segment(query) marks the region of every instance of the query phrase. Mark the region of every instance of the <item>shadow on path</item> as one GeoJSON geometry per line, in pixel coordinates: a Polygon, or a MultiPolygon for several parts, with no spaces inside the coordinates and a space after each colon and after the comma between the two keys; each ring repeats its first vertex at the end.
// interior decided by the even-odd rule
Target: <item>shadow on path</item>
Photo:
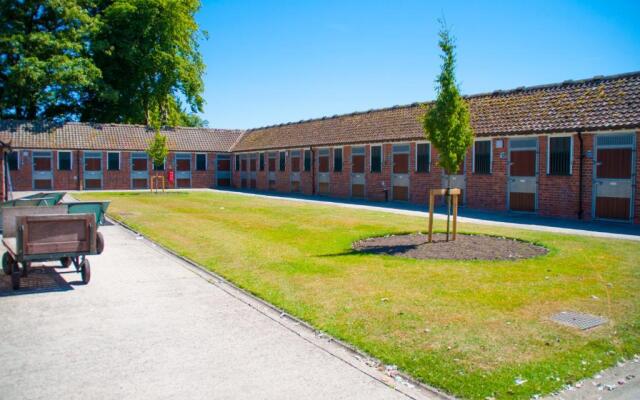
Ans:
{"type": "MultiPolygon", "coordinates": [[[[526,213],[491,211],[480,210],[461,207],[458,214],[463,220],[461,222],[475,223],[473,222],[504,224],[514,224],[553,228],[571,229],[594,232],[638,236],[640,239],[640,226],[625,222],[591,221],[586,221],[547,217],[526,213]],[[471,219],[466,221],[464,219],[471,219]]],[[[230,189],[223,190],[217,189],[217,191],[262,196],[277,199],[286,199],[361,207],[366,209],[393,212],[398,212],[422,214],[426,217],[428,213],[427,205],[422,206],[403,202],[392,201],[386,202],[378,202],[362,200],[340,199],[328,197],[295,194],[253,191],[230,189]]],[[[443,217],[446,212],[446,207],[437,207],[435,211],[443,217]]]]}

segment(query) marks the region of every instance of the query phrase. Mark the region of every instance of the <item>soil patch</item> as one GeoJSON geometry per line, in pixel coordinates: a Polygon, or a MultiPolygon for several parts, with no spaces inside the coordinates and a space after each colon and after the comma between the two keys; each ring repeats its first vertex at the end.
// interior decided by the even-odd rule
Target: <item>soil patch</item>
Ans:
{"type": "Polygon", "coordinates": [[[374,254],[384,254],[402,257],[420,259],[487,260],[516,260],[530,258],[547,254],[548,249],[531,243],[509,238],[477,235],[458,234],[456,240],[447,242],[445,233],[434,233],[432,243],[427,242],[428,236],[424,234],[415,234],[369,238],[355,242],[352,246],[354,250],[374,254]]]}

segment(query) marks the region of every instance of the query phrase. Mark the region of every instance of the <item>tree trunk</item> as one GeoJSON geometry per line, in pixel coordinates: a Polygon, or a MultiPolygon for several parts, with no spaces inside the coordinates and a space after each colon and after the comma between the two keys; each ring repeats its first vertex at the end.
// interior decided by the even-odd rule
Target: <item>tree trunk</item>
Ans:
{"type": "Polygon", "coordinates": [[[447,205],[447,217],[446,238],[447,243],[449,240],[450,225],[451,203],[451,197],[450,193],[451,185],[451,174],[448,174],[447,185],[446,197],[447,205]]]}

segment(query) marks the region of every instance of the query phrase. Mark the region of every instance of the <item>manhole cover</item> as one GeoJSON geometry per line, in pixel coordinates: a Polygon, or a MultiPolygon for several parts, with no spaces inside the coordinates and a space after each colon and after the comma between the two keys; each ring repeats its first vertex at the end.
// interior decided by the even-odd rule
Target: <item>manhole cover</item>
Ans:
{"type": "Polygon", "coordinates": [[[606,318],[601,317],[589,314],[582,313],[570,311],[563,311],[559,313],[552,316],[551,318],[553,321],[563,325],[584,330],[586,330],[603,324],[607,322],[606,318]]]}

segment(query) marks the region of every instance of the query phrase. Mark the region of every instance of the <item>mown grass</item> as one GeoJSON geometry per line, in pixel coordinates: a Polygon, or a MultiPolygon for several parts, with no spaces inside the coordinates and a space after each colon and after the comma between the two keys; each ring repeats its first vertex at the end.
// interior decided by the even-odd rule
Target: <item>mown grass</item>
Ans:
{"type": "Polygon", "coordinates": [[[123,221],[153,239],[221,275],[292,314],[390,364],[394,364],[418,379],[462,398],[527,398],[556,390],[564,384],[590,375],[640,351],[640,246],[637,242],[574,236],[488,226],[461,224],[461,231],[513,237],[541,244],[551,250],[547,256],[518,261],[470,261],[416,260],[380,255],[353,254],[350,243],[367,237],[425,230],[426,219],[378,212],[209,192],[175,192],[166,194],[130,193],[83,193],[77,196],[83,199],[112,199],[109,215],[123,221]],[[610,324],[583,332],[550,323],[549,316],[561,310],[575,310],[608,317],[610,324]],[[522,378],[528,382],[516,386],[515,378],[522,378]]]}

